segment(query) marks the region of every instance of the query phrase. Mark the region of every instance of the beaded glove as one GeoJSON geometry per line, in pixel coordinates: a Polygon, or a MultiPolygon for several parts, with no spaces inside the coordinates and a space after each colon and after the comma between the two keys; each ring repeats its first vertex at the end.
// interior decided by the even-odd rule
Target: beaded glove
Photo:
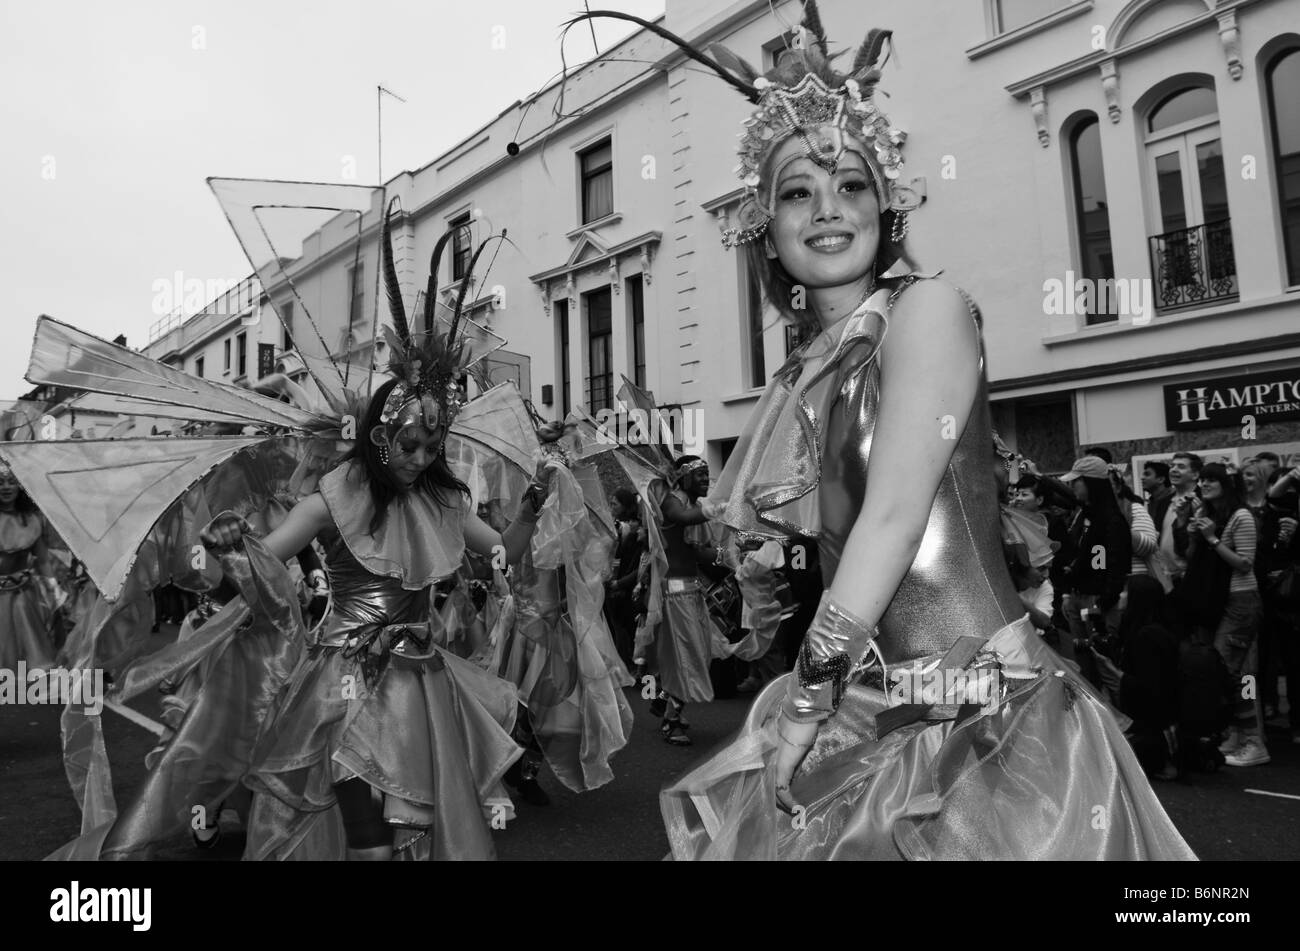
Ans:
{"type": "Polygon", "coordinates": [[[861,619],[837,605],[826,591],[822,597],[799,654],[795,677],[791,678],[782,710],[785,716],[795,722],[822,722],[837,710],[850,674],[866,653],[876,631],[861,619]]]}

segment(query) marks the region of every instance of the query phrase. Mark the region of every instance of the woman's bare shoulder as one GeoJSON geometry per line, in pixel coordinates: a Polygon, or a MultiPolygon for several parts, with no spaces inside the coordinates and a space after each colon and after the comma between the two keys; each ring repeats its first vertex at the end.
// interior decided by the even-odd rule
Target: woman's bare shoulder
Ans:
{"type": "Polygon", "coordinates": [[[966,296],[954,286],[935,279],[914,282],[899,294],[890,310],[888,333],[883,345],[885,353],[920,349],[933,354],[930,362],[948,360],[956,364],[969,363],[975,367],[979,351],[979,328],[966,296]]]}
{"type": "Polygon", "coordinates": [[[933,319],[953,321],[958,317],[966,321],[970,321],[971,307],[968,297],[956,287],[938,278],[913,281],[899,289],[891,299],[891,315],[902,318],[916,314],[928,315],[933,319]]]}

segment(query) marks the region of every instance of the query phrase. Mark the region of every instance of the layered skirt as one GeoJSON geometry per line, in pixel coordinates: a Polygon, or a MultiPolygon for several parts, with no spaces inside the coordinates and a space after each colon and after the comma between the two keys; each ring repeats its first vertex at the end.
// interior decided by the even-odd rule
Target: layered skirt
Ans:
{"type": "Polygon", "coordinates": [[[1045,645],[1024,618],[999,630],[984,646],[1000,655],[1008,691],[995,709],[966,710],[966,719],[923,717],[890,730],[892,700],[883,689],[851,684],[836,715],[826,722],[790,786],[797,808],[791,816],[776,808],[774,779],[777,717],[790,674],[773,682],[757,697],[737,737],[661,794],[661,805],[675,859],[1195,859],[1157,800],[1111,709],[1045,645]]]}
{"type": "Polygon", "coordinates": [[[403,857],[441,859],[486,859],[494,857],[490,829],[514,815],[499,781],[522,752],[509,736],[517,709],[513,687],[434,645],[418,654],[392,652],[381,675],[370,685],[360,659],[335,648],[311,648],[302,658],[264,736],[245,783],[255,791],[245,859],[333,860],[346,858],[346,845],[334,785],[358,777],[383,796],[384,820],[416,843],[403,857]]]}
{"type": "Polygon", "coordinates": [[[46,669],[54,662],[54,647],[51,635],[55,607],[41,586],[39,577],[29,569],[14,574],[0,575],[0,669],[16,670],[20,660],[30,669],[46,669]]]}

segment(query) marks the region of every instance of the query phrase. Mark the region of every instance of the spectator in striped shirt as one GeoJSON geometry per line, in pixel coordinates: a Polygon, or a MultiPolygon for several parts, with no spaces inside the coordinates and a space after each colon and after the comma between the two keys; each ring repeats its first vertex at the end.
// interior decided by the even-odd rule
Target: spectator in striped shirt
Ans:
{"type": "Polygon", "coordinates": [[[1130,529],[1131,555],[1130,577],[1134,575],[1153,575],[1153,560],[1158,557],[1159,537],[1156,527],[1143,499],[1133,491],[1118,473],[1112,471],[1111,478],[1120,508],[1130,529]]]}
{"type": "Polygon", "coordinates": [[[1189,561],[1202,548],[1211,551],[1231,569],[1226,606],[1214,635],[1214,647],[1222,657],[1237,687],[1232,699],[1233,723],[1221,748],[1228,766],[1249,766],[1266,764],[1271,760],[1264,741],[1257,692],[1245,690],[1243,676],[1257,674],[1259,625],[1262,611],[1260,595],[1254,571],[1256,552],[1256,519],[1243,502],[1236,481],[1222,464],[1212,463],[1202,469],[1199,484],[1204,510],[1189,523],[1189,561]]]}

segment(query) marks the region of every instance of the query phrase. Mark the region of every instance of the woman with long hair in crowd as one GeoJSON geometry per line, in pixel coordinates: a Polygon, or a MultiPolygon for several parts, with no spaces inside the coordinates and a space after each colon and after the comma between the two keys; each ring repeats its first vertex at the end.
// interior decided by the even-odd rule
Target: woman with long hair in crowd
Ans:
{"type": "Polygon", "coordinates": [[[1181,549],[1185,542],[1189,569],[1184,586],[1194,577],[1192,563],[1226,566],[1230,573],[1223,610],[1213,627],[1201,620],[1201,637],[1212,636],[1214,645],[1234,679],[1234,695],[1229,698],[1232,708],[1232,723],[1221,749],[1229,766],[1260,765],[1271,761],[1264,739],[1257,692],[1248,690],[1243,677],[1257,673],[1259,651],[1258,638],[1262,608],[1258,584],[1254,573],[1257,539],[1256,520],[1244,503],[1236,480],[1222,463],[1211,463],[1202,468],[1199,485],[1202,508],[1194,513],[1184,506],[1176,520],[1176,542],[1181,549]]]}
{"type": "Polygon", "coordinates": [[[739,173],[746,190],[727,242],[746,245],[771,304],[812,336],[773,376],[706,507],[743,538],[815,537],[827,586],[800,650],[796,670],[762,689],[736,739],[664,791],[662,799],[673,854],[680,858],[1192,858],[1156,799],[1110,711],[1040,639],[1028,620],[1003,561],[997,491],[989,465],[992,433],[978,311],[956,288],[909,270],[903,243],[921,191],[902,174],[902,133],[881,113],[875,90],[889,33],[873,29],[841,74],[834,68],[816,5],[808,0],[796,46],[767,75],[715,45],[712,58],[655,24],[637,21],[716,71],[758,107],[743,133],[739,173]],[[975,715],[976,681],[991,677],[1005,686],[975,715]],[[917,683],[936,673],[952,687],[937,705],[917,683]],[[1104,831],[1089,821],[1101,808],[1109,817],[1104,831]]]}
{"type": "MultiPolygon", "coordinates": [[[[1080,507],[1073,516],[1067,543],[1071,558],[1065,569],[1066,596],[1062,608],[1075,642],[1100,634],[1113,636],[1117,633],[1120,619],[1119,601],[1132,565],[1132,548],[1130,527],[1112,488],[1107,464],[1099,457],[1085,454],[1061,480],[1070,483],[1080,507]]],[[[1087,657],[1079,657],[1080,662],[1087,663],[1087,657]]]]}

